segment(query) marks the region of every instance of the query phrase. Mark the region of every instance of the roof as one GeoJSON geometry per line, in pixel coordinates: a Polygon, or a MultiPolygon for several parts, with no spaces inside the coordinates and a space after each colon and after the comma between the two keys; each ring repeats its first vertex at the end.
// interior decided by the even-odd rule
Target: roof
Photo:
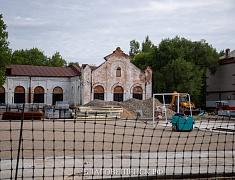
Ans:
{"type": "MultiPolygon", "coordinates": [[[[230,54],[229,58],[234,58],[235,56],[235,50],[234,50],[230,52],[230,54]]],[[[226,55],[224,55],[219,58],[220,59],[225,59],[226,57],[226,55]]]]}
{"type": "Polygon", "coordinates": [[[85,69],[86,66],[89,66],[92,71],[97,69],[99,67],[95,66],[91,65],[91,66],[87,64],[82,64],[82,68],[85,69]]]}
{"type": "Polygon", "coordinates": [[[104,58],[106,61],[110,58],[114,56],[119,57],[125,57],[127,59],[131,60],[131,59],[127,54],[123,53],[123,52],[120,47],[117,47],[115,51],[112,51],[114,52],[110,54],[104,57],[104,58]]]}
{"type": "Polygon", "coordinates": [[[78,76],[81,74],[80,69],[75,65],[70,66],[72,67],[57,67],[43,66],[25,65],[20,65],[12,64],[8,66],[7,67],[6,76],[23,76],[42,77],[71,77],[78,76]]]}

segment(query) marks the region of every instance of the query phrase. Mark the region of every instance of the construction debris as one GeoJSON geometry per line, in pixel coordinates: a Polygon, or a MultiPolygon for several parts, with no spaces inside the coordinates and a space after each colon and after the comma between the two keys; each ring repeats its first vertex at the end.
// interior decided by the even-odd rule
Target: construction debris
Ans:
{"type": "Polygon", "coordinates": [[[118,106],[82,106],[84,107],[79,107],[80,112],[78,116],[83,117],[96,118],[100,117],[101,118],[105,118],[103,117],[110,118],[120,118],[120,114],[123,112],[123,108],[118,106]]]}
{"type": "MultiPolygon", "coordinates": [[[[84,105],[85,106],[94,106],[98,107],[113,106],[119,106],[124,108],[125,110],[122,112],[126,114],[122,114],[121,117],[123,118],[133,118],[137,116],[137,111],[140,110],[142,111],[141,115],[143,116],[139,118],[152,118],[153,116],[153,98],[152,98],[145,100],[140,100],[133,98],[122,102],[110,101],[105,101],[96,99],[84,105]],[[128,111],[130,112],[127,112],[128,111]]],[[[169,109],[167,109],[166,112],[167,117],[170,117],[175,114],[175,112],[169,109]]],[[[164,105],[157,99],[155,99],[155,103],[156,107],[160,106],[161,107],[164,105]]]]}

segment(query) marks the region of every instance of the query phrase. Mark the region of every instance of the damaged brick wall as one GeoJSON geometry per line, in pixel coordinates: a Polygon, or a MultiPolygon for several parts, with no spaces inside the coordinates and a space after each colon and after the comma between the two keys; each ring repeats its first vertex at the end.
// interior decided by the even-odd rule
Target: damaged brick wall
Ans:
{"type": "Polygon", "coordinates": [[[114,101],[114,89],[118,86],[122,87],[123,91],[123,99],[124,101],[128,99],[133,98],[133,92],[135,87],[142,89],[143,99],[149,99],[152,95],[152,71],[149,66],[144,72],[142,71],[130,62],[130,57],[124,53],[119,47],[113,53],[109,55],[104,58],[106,61],[97,68],[92,70],[92,68],[86,65],[82,72],[83,90],[83,105],[93,100],[94,96],[94,89],[98,86],[103,87],[104,91],[104,101],[114,101]]]}

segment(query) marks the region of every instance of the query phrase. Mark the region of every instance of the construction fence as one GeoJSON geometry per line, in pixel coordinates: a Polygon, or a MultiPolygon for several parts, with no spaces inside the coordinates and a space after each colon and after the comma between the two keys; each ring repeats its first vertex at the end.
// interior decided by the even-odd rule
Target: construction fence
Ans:
{"type": "Polygon", "coordinates": [[[31,118],[25,119],[23,113],[19,119],[14,119],[0,120],[0,179],[99,179],[182,179],[186,178],[195,179],[205,178],[206,179],[220,177],[235,178],[235,139],[234,135],[235,131],[235,118],[231,117],[206,116],[196,121],[192,131],[172,131],[172,123],[159,120],[154,122],[152,119],[108,118],[102,118],[95,116],[92,118],[87,118],[86,113],[82,119],[76,118],[49,118],[35,119],[31,113],[31,118]]]}

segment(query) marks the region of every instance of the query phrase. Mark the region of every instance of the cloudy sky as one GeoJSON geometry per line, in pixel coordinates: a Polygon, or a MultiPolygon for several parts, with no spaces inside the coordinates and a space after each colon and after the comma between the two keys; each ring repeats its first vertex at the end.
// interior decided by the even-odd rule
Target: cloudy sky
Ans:
{"type": "Polygon", "coordinates": [[[119,46],[128,55],[130,48],[130,40],[136,40],[142,43],[147,35],[154,44],[158,45],[162,39],[169,38],[173,38],[177,35],[193,41],[199,41],[203,38],[218,51],[228,48],[235,50],[235,0],[65,0],[21,0],[0,0],[0,12],[6,25],[9,36],[10,47],[12,50],[38,48],[48,56],[52,56],[55,52],[59,52],[67,62],[77,62],[80,64],[94,64],[98,65],[104,62],[103,57],[111,53],[119,46]]]}

